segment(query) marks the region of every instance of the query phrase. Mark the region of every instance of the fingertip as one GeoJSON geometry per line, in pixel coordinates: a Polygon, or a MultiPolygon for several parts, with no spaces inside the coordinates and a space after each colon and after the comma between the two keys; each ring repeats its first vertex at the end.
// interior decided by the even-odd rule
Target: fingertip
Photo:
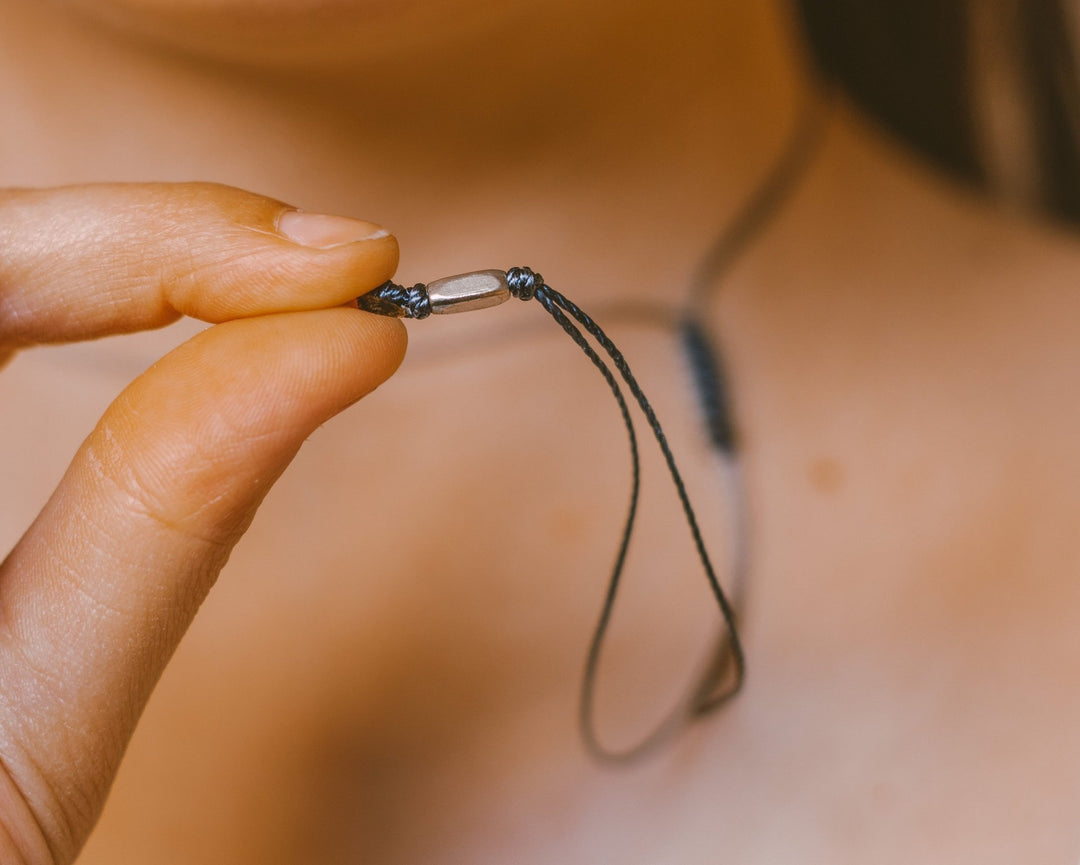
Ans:
{"type": "Polygon", "coordinates": [[[221,238],[216,254],[167,287],[169,303],[181,313],[213,323],[266,314],[324,309],[344,304],[392,278],[398,266],[399,248],[396,236],[386,234],[323,248],[300,246],[287,238],[242,226],[237,226],[221,238]]]}
{"type": "Polygon", "coordinates": [[[324,310],[266,316],[229,322],[207,329],[162,359],[124,391],[108,410],[89,442],[97,457],[92,461],[135,501],[164,522],[205,538],[229,539],[265,491],[267,479],[275,478],[316,428],[381,385],[401,364],[407,345],[404,326],[396,320],[338,307],[324,310]]]}
{"type": "Polygon", "coordinates": [[[387,378],[394,374],[404,360],[408,347],[408,331],[403,322],[398,319],[362,312],[358,313],[368,320],[367,325],[373,328],[373,338],[381,343],[387,362],[387,378]]]}
{"type": "Polygon", "coordinates": [[[188,235],[185,256],[187,271],[178,271],[165,285],[166,299],[178,312],[213,323],[267,314],[322,309],[341,305],[393,278],[399,262],[398,239],[386,228],[376,223],[347,216],[303,211],[281,201],[219,184],[196,183],[184,185],[183,205],[172,216],[188,223],[177,228],[188,235]]]}
{"type": "Polygon", "coordinates": [[[391,377],[401,365],[407,352],[408,342],[407,329],[399,319],[377,315],[345,307],[339,310],[343,315],[335,317],[334,326],[341,328],[342,337],[345,341],[344,352],[348,358],[347,362],[354,375],[359,369],[365,373],[358,379],[355,399],[359,399],[391,377]]]}

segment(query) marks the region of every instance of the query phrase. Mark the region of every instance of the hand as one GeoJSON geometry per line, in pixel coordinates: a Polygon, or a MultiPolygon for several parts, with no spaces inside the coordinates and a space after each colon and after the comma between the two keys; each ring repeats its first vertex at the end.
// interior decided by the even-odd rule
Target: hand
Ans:
{"type": "Polygon", "coordinates": [[[46,507],[0,567],[0,862],[65,863],[74,860],[98,816],[138,717],[160,673],[268,489],[314,429],[391,376],[403,356],[406,341],[401,324],[342,306],[392,276],[398,259],[395,239],[367,223],[301,214],[276,201],[214,184],[97,185],[51,190],[0,190],[0,359],[35,343],[63,342],[160,327],[186,314],[215,324],[163,358],[126,388],[86,439],[46,507]]]}

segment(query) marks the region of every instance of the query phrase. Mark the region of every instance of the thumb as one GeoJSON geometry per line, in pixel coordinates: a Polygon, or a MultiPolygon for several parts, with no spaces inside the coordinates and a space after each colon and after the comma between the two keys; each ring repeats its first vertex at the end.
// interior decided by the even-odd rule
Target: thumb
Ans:
{"type": "Polygon", "coordinates": [[[278,201],[215,183],[179,184],[94,184],[48,189],[0,189],[0,352],[38,343],[73,341],[164,326],[184,315],[215,322],[270,313],[322,308],[343,304],[390,278],[397,264],[397,241],[379,226],[358,220],[300,212],[278,201]]]}
{"type": "Polygon", "coordinates": [[[0,859],[5,838],[15,838],[28,861],[38,861],[28,848],[45,845],[49,861],[71,861],[91,830],[138,716],[158,676],[263,497],[307,437],[321,423],[374,388],[394,371],[404,354],[404,331],[399,322],[341,308],[274,314],[229,322],[209,328],[159,361],[120,395],[82,446],[46,507],[0,568],[0,804],[14,797],[25,806],[8,812],[23,815],[13,827],[0,812],[0,859]]]}

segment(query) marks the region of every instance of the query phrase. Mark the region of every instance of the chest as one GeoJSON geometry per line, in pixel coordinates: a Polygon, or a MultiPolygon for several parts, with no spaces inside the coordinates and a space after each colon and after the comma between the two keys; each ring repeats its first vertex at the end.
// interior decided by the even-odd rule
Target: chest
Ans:
{"type": "MultiPolygon", "coordinates": [[[[163,680],[139,731],[86,861],[386,861],[687,861],[984,861],[1059,860],[1080,845],[1080,743],[1076,742],[1080,552],[1073,537],[1080,463],[1068,445],[1069,418],[1050,402],[1009,426],[954,377],[907,391],[896,381],[889,401],[877,401],[856,374],[794,396],[765,387],[743,401],[753,569],[744,621],[751,672],[747,690],[729,711],[696,727],[656,761],[625,773],[600,771],[582,757],[574,725],[582,659],[626,508],[629,468],[616,411],[584,361],[562,346],[539,341],[526,358],[444,365],[436,353],[315,436],[268,500],[163,680]]],[[[601,728],[613,740],[632,740],[682,690],[718,622],[663,475],[650,461],[645,474],[646,503],[602,673],[601,728]]],[[[713,458],[701,441],[677,356],[653,336],[631,335],[627,344],[676,446],[720,570],[728,560],[730,514],[713,458]]],[[[37,406],[29,395],[54,391],[66,373],[45,363],[13,368],[5,384],[32,420],[4,427],[8,453],[39,447],[43,429],[61,438],[96,412],[94,393],[37,406]]],[[[48,459],[13,476],[33,496],[47,489],[48,459]]]]}

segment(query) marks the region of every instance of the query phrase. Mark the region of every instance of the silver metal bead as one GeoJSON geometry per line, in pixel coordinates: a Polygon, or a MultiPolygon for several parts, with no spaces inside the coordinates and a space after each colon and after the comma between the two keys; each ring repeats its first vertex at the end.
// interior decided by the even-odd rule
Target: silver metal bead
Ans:
{"type": "Polygon", "coordinates": [[[437,279],[427,284],[427,292],[433,314],[447,314],[486,308],[498,305],[509,299],[510,293],[505,272],[498,270],[483,270],[437,279]]]}

